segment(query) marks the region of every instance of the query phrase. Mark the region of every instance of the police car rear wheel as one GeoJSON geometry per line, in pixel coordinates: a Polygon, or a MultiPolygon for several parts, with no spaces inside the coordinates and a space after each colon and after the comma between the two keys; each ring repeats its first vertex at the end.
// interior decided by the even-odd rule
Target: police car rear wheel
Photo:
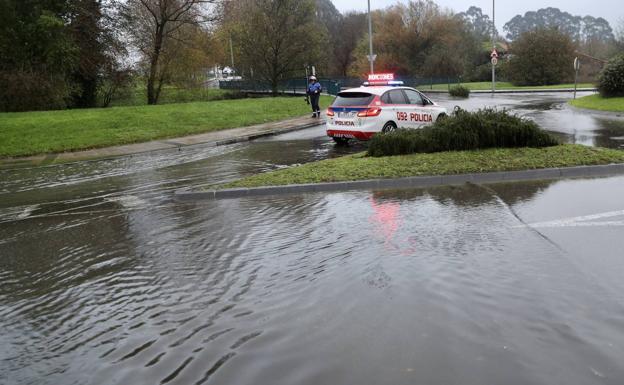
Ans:
{"type": "Polygon", "coordinates": [[[389,122],[388,122],[383,126],[382,131],[384,133],[389,133],[395,131],[397,127],[395,123],[391,121],[389,122]]]}
{"type": "Polygon", "coordinates": [[[337,137],[332,137],[332,138],[336,144],[341,146],[345,146],[348,144],[349,140],[349,138],[337,137]]]}

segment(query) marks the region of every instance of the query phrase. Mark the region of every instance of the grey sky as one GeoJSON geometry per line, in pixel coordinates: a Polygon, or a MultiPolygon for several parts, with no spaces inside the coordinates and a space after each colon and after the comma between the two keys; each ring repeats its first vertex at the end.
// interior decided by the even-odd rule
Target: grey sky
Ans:
{"type": "MultiPolygon", "coordinates": [[[[504,24],[517,14],[523,14],[528,11],[535,11],[541,8],[555,7],[574,15],[602,17],[609,21],[614,30],[620,20],[624,18],[624,1],[619,0],[523,0],[496,0],[496,24],[501,32],[504,24]]],[[[482,8],[484,12],[491,16],[492,6],[492,0],[433,0],[442,7],[453,9],[457,12],[465,11],[472,5],[482,8]]],[[[358,10],[362,11],[367,9],[367,0],[332,0],[335,6],[342,12],[350,10],[358,10]]],[[[394,4],[401,0],[371,0],[371,9],[383,8],[394,4]]]]}

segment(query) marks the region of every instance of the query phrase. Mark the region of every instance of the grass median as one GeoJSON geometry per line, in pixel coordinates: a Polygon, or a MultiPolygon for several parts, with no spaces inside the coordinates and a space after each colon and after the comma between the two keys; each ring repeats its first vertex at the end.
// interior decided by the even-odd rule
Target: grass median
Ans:
{"type": "MultiPolygon", "coordinates": [[[[103,147],[176,137],[270,122],[301,116],[310,112],[310,107],[304,102],[303,97],[259,98],[173,104],[150,106],[116,107],[104,109],[82,109],[55,111],[12,113],[0,113],[0,157],[11,157],[79,150],[103,147]]],[[[323,108],[329,105],[333,97],[323,96],[320,103],[323,108]]]]}
{"type": "Polygon", "coordinates": [[[540,148],[514,148],[416,154],[384,157],[368,157],[363,153],[332,159],[315,162],[291,168],[259,174],[216,187],[220,188],[255,187],[359,180],[434,175],[445,175],[486,172],[509,171],[618,163],[624,163],[624,151],[567,144],[550,147],[540,148]]]}
{"type": "Polygon", "coordinates": [[[624,97],[605,98],[599,95],[600,94],[595,94],[573,100],[569,102],[571,105],[576,107],[601,111],[614,112],[624,112],[624,97]]]}

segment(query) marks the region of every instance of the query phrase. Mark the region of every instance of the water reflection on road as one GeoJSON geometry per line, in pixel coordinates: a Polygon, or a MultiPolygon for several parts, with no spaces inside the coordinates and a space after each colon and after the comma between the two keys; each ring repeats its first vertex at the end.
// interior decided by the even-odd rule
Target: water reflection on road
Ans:
{"type": "MultiPolygon", "coordinates": [[[[543,93],[541,94],[498,94],[494,97],[487,94],[475,94],[467,99],[453,98],[443,94],[432,94],[433,98],[449,109],[456,105],[469,110],[473,110],[487,106],[495,106],[499,108],[505,108],[534,120],[543,128],[557,134],[564,142],[620,149],[624,147],[624,117],[617,117],[586,113],[568,106],[566,102],[572,97],[572,93],[543,93]]],[[[579,93],[580,98],[590,93],[579,93]]]]}
{"type": "MultiPolygon", "coordinates": [[[[505,185],[448,187],[420,190],[295,195],[179,204],[170,199],[174,189],[217,183],[254,173],[359,151],[364,147],[335,148],[320,127],[254,142],[215,148],[200,146],[99,161],[0,172],[0,384],[143,384],[166,383],[261,384],[486,384],[620,384],[624,378],[624,301],[618,250],[621,240],[620,228],[603,228],[595,234],[602,247],[586,239],[581,247],[594,250],[600,261],[565,245],[583,238],[581,233],[537,231],[523,218],[538,221],[557,215],[558,202],[575,199],[568,209],[598,205],[602,211],[616,207],[624,181],[616,178],[597,182],[543,182],[505,185]],[[586,196],[599,193],[596,203],[587,202],[586,196]]],[[[543,119],[542,111],[527,109],[534,119],[543,119]]]]}

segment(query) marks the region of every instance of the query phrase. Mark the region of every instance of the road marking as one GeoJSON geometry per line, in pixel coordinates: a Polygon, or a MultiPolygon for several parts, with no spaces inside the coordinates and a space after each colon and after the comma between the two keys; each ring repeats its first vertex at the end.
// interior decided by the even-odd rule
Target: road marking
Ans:
{"type": "MultiPolygon", "coordinates": [[[[624,220],[606,221],[596,221],[601,219],[612,218],[620,216],[624,216],[624,210],[617,210],[619,211],[614,211],[595,214],[575,217],[567,218],[551,221],[539,222],[528,224],[526,226],[536,228],[550,228],[573,227],[596,227],[600,226],[607,227],[615,227],[624,226],[624,220]]],[[[525,227],[523,226],[516,226],[519,227],[525,227]]]]}

